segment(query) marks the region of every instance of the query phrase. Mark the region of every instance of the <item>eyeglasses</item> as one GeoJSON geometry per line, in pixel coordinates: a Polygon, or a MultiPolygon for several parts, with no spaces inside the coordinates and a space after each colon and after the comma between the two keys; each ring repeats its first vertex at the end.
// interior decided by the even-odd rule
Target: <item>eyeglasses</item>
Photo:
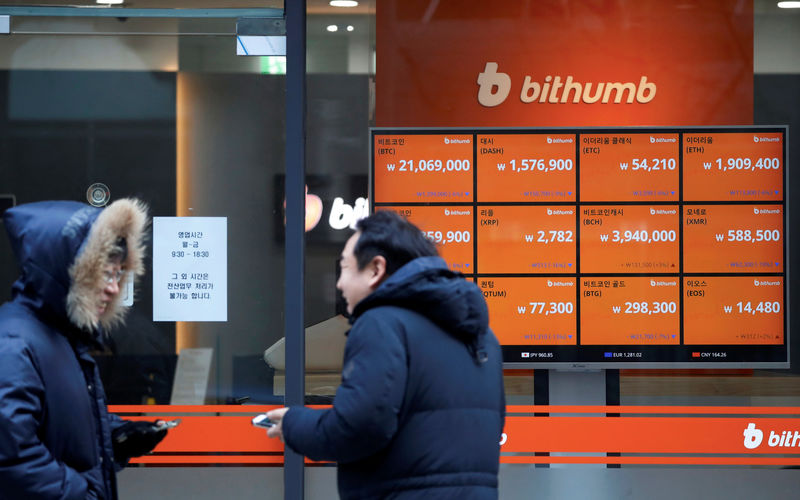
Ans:
{"type": "Polygon", "coordinates": [[[116,271],[106,270],[103,271],[103,279],[106,284],[119,283],[123,277],[126,273],[125,269],[121,269],[116,271]]]}

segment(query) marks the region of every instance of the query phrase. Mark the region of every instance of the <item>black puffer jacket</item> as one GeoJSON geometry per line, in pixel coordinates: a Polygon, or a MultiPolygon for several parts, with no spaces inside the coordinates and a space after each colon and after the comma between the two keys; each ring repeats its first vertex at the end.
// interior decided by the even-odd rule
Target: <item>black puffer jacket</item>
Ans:
{"type": "Polygon", "coordinates": [[[355,307],[353,327],[346,343],[342,382],[331,410],[315,410],[295,406],[288,411],[282,423],[285,441],[290,448],[311,458],[338,462],[338,485],[341,498],[457,498],[461,500],[496,498],[500,440],[504,422],[505,401],[503,389],[501,349],[488,327],[488,310],[479,288],[459,275],[448,270],[444,261],[436,256],[413,260],[388,278],[380,287],[355,307]]]}

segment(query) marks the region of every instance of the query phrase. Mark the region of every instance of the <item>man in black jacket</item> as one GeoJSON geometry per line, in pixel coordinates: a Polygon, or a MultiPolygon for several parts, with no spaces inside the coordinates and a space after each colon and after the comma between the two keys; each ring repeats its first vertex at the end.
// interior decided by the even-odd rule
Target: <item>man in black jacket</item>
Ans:
{"type": "Polygon", "coordinates": [[[479,288],[459,274],[449,270],[431,242],[417,228],[393,212],[382,211],[360,221],[341,254],[341,276],[337,284],[345,299],[353,326],[348,335],[340,386],[331,409],[317,410],[299,407],[275,409],[267,415],[277,424],[268,431],[269,437],[279,437],[292,449],[315,460],[338,462],[338,487],[341,498],[457,498],[461,500],[497,498],[499,443],[503,429],[505,408],[500,344],[488,328],[488,310],[479,288]]]}

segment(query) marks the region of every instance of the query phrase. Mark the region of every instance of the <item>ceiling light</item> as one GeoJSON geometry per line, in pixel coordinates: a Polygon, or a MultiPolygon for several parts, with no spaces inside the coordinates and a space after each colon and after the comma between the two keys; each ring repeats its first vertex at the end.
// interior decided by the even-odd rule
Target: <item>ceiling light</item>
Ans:
{"type": "Polygon", "coordinates": [[[325,29],[329,32],[334,32],[338,31],[338,26],[336,25],[328,25],[325,29]]]}
{"type": "Polygon", "coordinates": [[[352,25],[348,25],[346,29],[347,29],[348,32],[350,32],[354,31],[354,27],[352,25]]]}
{"type": "Polygon", "coordinates": [[[105,5],[119,5],[124,3],[124,0],[96,0],[97,5],[98,4],[105,5]]]}
{"type": "Polygon", "coordinates": [[[330,0],[329,5],[335,7],[354,7],[358,6],[358,2],[354,0],[330,0]]]}
{"type": "Polygon", "coordinates": [[[800,1],[781,1],[776,4],[780,8],[800,8],[800,1]]]}

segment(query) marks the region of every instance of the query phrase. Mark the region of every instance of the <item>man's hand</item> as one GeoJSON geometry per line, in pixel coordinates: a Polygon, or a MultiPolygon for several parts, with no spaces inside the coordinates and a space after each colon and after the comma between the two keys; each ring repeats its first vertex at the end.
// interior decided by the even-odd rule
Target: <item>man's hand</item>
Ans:
{"type": "Polygon", "coordinates": [[[273,438],[277,437],[283,442],[284,440],[282,430],[282,421],[284,416],[289,409],[290,408],[286,407],[272,410],[267,413],[267,417],[275,424],[267,430],[268,437],[273,438]]]}
{"type": "Polygon", "coordinates": [[[154,422],[144,421],[127,421],[112,432],[112,440],[114,455],[117,461],[123,461],[149,453],[166,435],[167,431],[166,427],[159,426],[158,421],[154,422]]]}

